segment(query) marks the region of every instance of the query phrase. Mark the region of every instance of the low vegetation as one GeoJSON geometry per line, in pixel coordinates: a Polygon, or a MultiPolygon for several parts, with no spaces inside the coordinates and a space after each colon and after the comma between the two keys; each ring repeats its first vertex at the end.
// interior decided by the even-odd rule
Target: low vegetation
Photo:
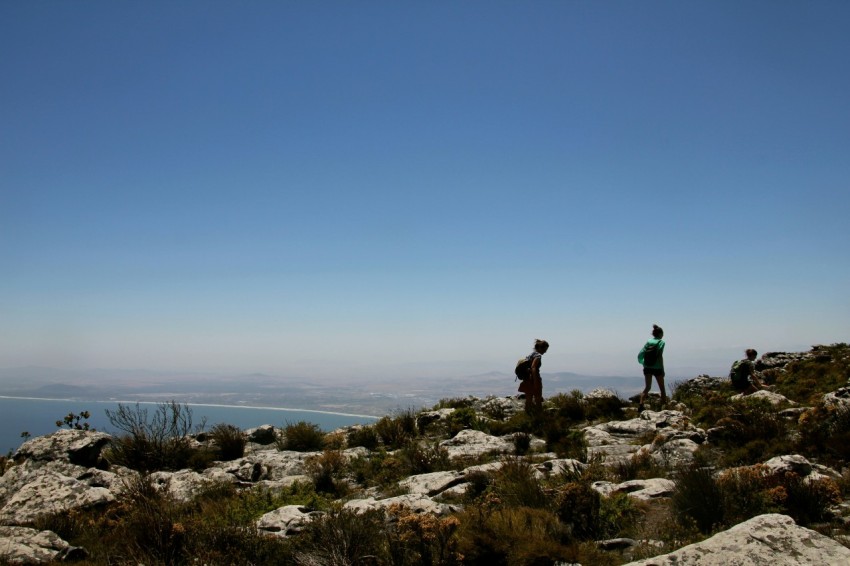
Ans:
{"type": "MultiPolygon", "coordinates": [[[[433,409],[455,409],[448,418],[434,419],[411,409],[330,436],[309,422],[288,423],[281,429],[276,449],[309,452],[303,465],[309,480],[273,490],[261,487],[238,488],[231,484],[211,484],[190,502],[177,502],[152,483],[150,471],[182,469],[204,461],[239,459],[246,451],[245,435],[234,426],[215,425],[204,448],[190,442],[192,425],[189,408],[173,403],[162,405],[150,416],[140,407],[122,407],[109,418],[122,433],[105,453],[107,461],[142,472],[117,502],[104,509],[56,514],[39,521],[38,527],[53,530],[64,539],[89,551],[85,564],[350,564],[354,565],[557,564],[614,565],[672,550],[765,512],[787,513],[800,524],[826,532],[847,530],[829,509],[850,494],[850,478],[805,480],[795,473],[769,474],[762,462],[775,455],[798,453],[841,470],[850,458],[850,411],[824,404],[819,398],[848,382],[848,346],[821,347],[810,361],[789,363],[784,372],[773,372],[768,380],[789,396],[804,389],[808,410],[788,413],[758,398],[730,404],[731,389],[721,384],[716,389],[675,388],[673,399],[695,424],[709,431],[709,440],[688,464],[671,465],[643,453],[614,466],[590,455],[581,428],[590,424],[637,417],[634,403],[615,397],[587,399],[579,390],[552,396],[541,414],[509,413],[493,407],[477,412],[470,399],[446,399],[433,409]],[[343,501],[366,493],[387,496],[403,493],[397,482],[411,475],[461,469],[500,458],[498,470],[469,473],[467,490],[442,497],[459,511],[442,517],[414,513],[402,507],[358,513],[342,508],[343,501]],[[464,430],[479,430],[495,436],[510,436],[514,455],[451,458],[440,442],[464,430]],[[323,513],[294,536],[280,538],[261,535],[254,524],[261,515],[290,503],[323,513]],[[663,477],[674,480],[673,497],[643,503],[621,492],[603,497],[592,484],[663,477]],[[585,465],[541,478],[536,466],[553,455],[578,460],[585,465]],[[627,538],[643,541],[627,556],[616,550],[603,550],[599,540],[627,538]],[[545,448],[534,448],[533,439],[543,439],[545,448]]],[[[652,433],[641,440],[648,444],[655,440],[652,433]]]]}

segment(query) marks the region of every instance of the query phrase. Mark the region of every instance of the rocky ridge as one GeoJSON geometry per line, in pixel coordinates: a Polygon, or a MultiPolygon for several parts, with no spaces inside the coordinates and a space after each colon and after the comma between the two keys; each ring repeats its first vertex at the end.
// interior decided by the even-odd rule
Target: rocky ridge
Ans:
{"type": "MultiPolygon", "coordinates": [[[[121,499],[138,472],[110,464],[102,457],[112,438],[103,432],[63,429],[52,434],[28,440],[15,453],[0,481],[0,558],[11,563],[33,564],[82,559],[88,551],[68,544],[52,532],[32,528],[43,516],[80,509],[104,508],[121,499]]],[[[526,450],[540,481],[558,474],[580,474],[594,460],[608,466],[624,465],[637,459],[651,460],[666,469],[689,464],[700,447],[711,444],[714,431],[693,426],[687,406],[673,404],[660,410],[626,411],[627,418],[587,424],[579,429],[586,445],[586,458],[564,458],[546,451],[547,442],[540,438],[529,438],[526,450]]],[[[695,564],[850,564],[850,550],[839,541],[795,524],[789,516],[769,514],[756,517],[703,541],[654,558],[629,563],[634,565],[695,564]]],[[[345,508],[358,512],[402,506],[413,513],[447,517],[459,511],[461,496],[481,474],[495,473],[517,449],[517,435],[497,436],[473,429],[464,429],[438,443],[452,461],[489,461],[457,469],[412,475],[397,482],[394,494],[352,485],[351,494],[338,502],[345,508]]],[[[217,461],[202,471],[187,470],[152,472],[152,484],[178,501],[189,501],[209,485],[227,483],[242,489],[261,487],[272,490],[285,488],[299,482],[313,482],[306,463],[323,453],[280,450],[275,441],[282,432],[268,425],[245,432],[248,443],[243,457],[228,461],[217,461]]],[[[671,497],[677,483],[667,476],[617,482],[598,480],[591,487],[603,497],[621,494],[646,503],[671,497]]],[[[304,526],[323,514],[306,506],[286,505],[257,518],[256,529],[270,537],[295,537],[304,526]]],[[[787,454],[762,461],[766,475],[792,472],[807,481],[841,478],[842,472],[816,463],[798,454],[787,454]]],[[[497,414],[503,419],[522,411],[522,400],[513,397],[468,400],[478,419],[497,414]]],[[[801,354],[769,354],[760,359],[760,369],[781,372],[788,363],[819,354],[815,351],[801,354]]],[[[447,408],[419,413],[420,427],[449,420],[458,409],[447,408]]],[[[723,379],[701,376],[679,386],[687,390],[701,391],[718,389],[723,379]]],[[[626,540],[598,541],[601,548],[619,546],[626,561],[634,547],[653,542],[626,540]]],[[[841,388],[824,396],[824,403],[850,407],[850,388],[841,388]]],[[[346,461],[369,456],[370,451],[362,446],[340,449],[341,457],[346,461]]],[[[776,393],[765,391],[758,394],[769,402],[792,408],[796,404],[776,393]]],[[[586,396],[592,399],[617,399],[614,392],[599,390],[586,396]]],[[[840,516],[844,511],[839,504],[833,513],[840,516]]],[[[741,400],[731,396],[730,404],[741,400]]]]}

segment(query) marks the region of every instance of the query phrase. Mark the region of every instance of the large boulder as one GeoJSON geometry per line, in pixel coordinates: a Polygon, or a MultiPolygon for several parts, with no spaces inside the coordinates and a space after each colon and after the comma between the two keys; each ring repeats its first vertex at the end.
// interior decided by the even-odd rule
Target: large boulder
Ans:
{"type": "Polygon", "coordinates": [[[39,531],[33,528],[10,526],[0,526],[0,562],[12,564],[47,564],[56,561],[70,561],[84,559],[88,554],[81,548],[71,546],[52,531],[39,531]]]}
{"type": "Polygon", "coordinates": [[[53,433],[31,439],[22,444],[14,454],[13,459],[18,462],[25,460],[46,462],[53,461],[64,461],[84,467],[94,467],[101,464],[100,457],[102,449],[113,439],[111,435],[101,432],[87,430],[61,429],[53,433]]]}
{"type": "Polygon", "coordinates": [[[503,437],[498,437],[487,434],[481,431],[467,429],[459,432],[452,438],[441,442],[440,446],[446,449],[450,458],[467,457],[475,457],[490,453],[511,453],[515,451],[514,444],[509,440],[503,437]]]}
{"type": "Polygon", "coordinates": [[[668,554],[630,563],[626,566],[681,566],[685,565],[714,566],[760,566],[764,565],[777,566],[837,566],[850,564],[850,550],[839,543],[812,530],[798,526],[788,515],[768,514],[755,517],[701,542],[686,546],[668,554]]]}
{"type": "Polygon", "coordinates": [[[0,523],[10,525],[31,523],[40,517],[79,508],[85,508],[103,505],[115,501],[115,496],[105,487],[92,487],[78,479],[47,471],[44,473],[35,475],[31,481],[25,484],[6,501],[0,512],[0,523]]]}
{"type": "Polygon", "coordinates": [[[642,480],[631,480],[617,484],[605,481],[597,481],[592,484],[592,488],[605,497],[609,497],[617,493],[623,493],[628,495],[633,498],[646,501],[663,497],[670,497],[674,491],[675,483],[671,480],[664,478],[653,478],[642,480]]]}
{"type": "Polygon", "coordinates": [[[274,426],[266,424],[258,427],[246,430],[245,434],[248,442],[261,445],[269,445],[275,443],[277,439],[277,432],[274,426]]]}
{"type": "Polygon", "coordinates": [[[795,405],[795,403],[784,396],[780,394],[766,389],[762,389],[750,394],[736,394],[729,398],[732,401],[762,400],[766,401],[775,407],[791,405],[795,405]]]}
{"type": "Polygon", "coordinates": [[[437,516],[445,515],[458,510],[458,507],[433,501],[429,496],[422,494],[408,494],[384,499],[376,499],[372,497],[361,499],[350,500],[344,504],[344,508],[354,511],[358,513],[379,509],[388,509],[395,506],[403,507],[417,514],[431,514],[437,516]]]}
{"type": "Polygon", "coordinates": [[[295,505],[286,505],[265,514],[257,520],[256,525],[259,532],[279,537],[284,537],[299,533],[303,528],[304,525],[312,521],[323,514],[321,512],[313,511],[306,507],[295,505]]]}
{"type": "Polygon", "coordinates": [[[652,446],[646,446],[643,450],[650,451],[658,460],[675,461],[687,461],[696,449],[697,441],[701,442],[705,436],[704,432],[690,424],[689,419],[681,411],[671,410],[656,411],[644,410],[638,418],[621,421],[612,421],[582,428],[587,447],[588,458],[602,457],[607,465],[628,462],[641,448],[648,440],[652,446]],[[665,449],[665,444],[676,443],[665,449]]]}

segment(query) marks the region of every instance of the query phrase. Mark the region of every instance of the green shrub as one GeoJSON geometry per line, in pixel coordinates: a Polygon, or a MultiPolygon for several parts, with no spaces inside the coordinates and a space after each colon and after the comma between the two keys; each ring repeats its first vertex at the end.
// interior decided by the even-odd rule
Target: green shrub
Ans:
{"type": "Polygon", "coordinates": [[[455,409],[472,407],[474,402],[473,398],[468,397],[466,398],[449,398],[440,400],[437,405],[434,406],[433,410],[438,410],[447,408],[451,408],[455,409]]]}
{"type": "Polygon", "coordinates": [[[507,421],[490,421],[481,427],[486,428],[489,434],[496,436],[502,436],[514,433],[524,433],[531,434],[534,430],[534,420],[531,416],[524,412],[519,412],[512,415],[507,421]]]}
{"type": "Polygon", "coordinates": [[[812,349],[813,358],[793,362],[784,367],[785,371],[777,374],[776,381],[777,391],[788,398],[804,404],[815,404],[821,396],[846,385],[850,379],[850,346],[846,343],[839,343],[826,346],[818,346],[812,349]]]}
{"type": "Polygon", "coordinates": [[[840,488],[834,480],[827,478],[814,481],[807,481],[795,473],[786,473],[776,479],[786,492],[787,496],[783,503],[784,511],[799,524],[805,526],[829,519],[831,515],[829,508],[842,500],[840,488]]]}
{"type": "Polygon", "coordinates": [[[525,565],[550,564],[561,562],[571,562],[571,551],[564,543],[568,534],[557,518],[548,510],[525,507],[508,507],[484,504],[470,506],[458,515],[457,550],[463,557],[463,564],[525,565]]]}
{"type": "Polygon", "coordinates": [[[549,504],[549,498],[543,489],[540,482],[536,477],[534,468],[530,462],[522,458],[506,457],[502,461],[502,466],[493,473],[493,482],[491,488],[492,493],[505,505],[512,506],[522,506],[538,508],[546,508],[549,504]]]}
{"type": "Polygon", "coordinates": [[[358,457],[351,460],[349,466],[356,482],[367,487],[389,487],[405,477],[408,466],[402,459],[400,455],[388,453],[384,448],[365,457],[358,457]]]}
{"type": "Polygon", "coordinates": [[[831,406],[820,402],[811,409],[802,414],[798,421],[798,432],[797,451],[805,455],[817,457],[836,464],[841,465],[850,460],[850,408],[843,406],[831,406]]]}
{"type": "Polygon", "coordinates": [[[630,458],[619,461],[611,467],[611,471],[618,482],[621,482],[638,479],[648,479],[666,476],[666,470],[656,462],[652,455],[645,451],[642,451],[635,454],[630,458]]]}
{"type": "Polygon", "coordinates": [[[375,510],[359,513],[343,509],[333,509],[323,516],[307,524],[299,535],[293,539],[294,553],[294,563],[299,564],[355,565],[364,564],[391,564],[385,529],[384,512],[375,510]]]}
{"type": "Polygon", "coordinates": [[[788,495],[769,474],[769,470],[763,465],[759,464],[725,470],[718,477],[717,482],[721,492],[721,500],[723,504],[725,525],[730,525],[739,523],[761,514],[778,512],[782,512],[782,504],[788,495]]]}
{"type": "Polygon", "coordinates": [[[348,432],[347,443],[349,447],[356,447],[361,446],[366,448],[371,451],[376,449],[378,447],[380,440],[378,434],[373,426],[365,425],[353,428],[348,432]]]}
{"type": "Polygon", "coordinates": [[[563,525],[567,528],[572,537],[583,540],[587,540],[597,538],[601,531],[600,526],[600,515],[601,495],[586,482],[570,482],[559,487],[554,500],[555,512],[563,525]]]}
{"type": "Polygon", "coordinates": [[[447,450],[439,445],[439,442],[421,442],[413,440],[407,443],[401,450],[399,456],[405,466],[404,474],[409,475],[413,475],[448,470],[453,468],[447,450]]]}
{"type": "Polygon", "coordinates": [[[64,425],[71,429],[80,430],[96,430],[91,428],[87,420],[92,415],[87,411],[81,411],[78,415],[72,412],[67,415],[61,420],[56,420],[56,426],[61,428],[64,425]]]}
{"type": "Polygon", "coordinates": [[[584,399],[585,405],[585,418],[590,421],[603,421],[618,420],[623,418],[624,414],[623,410],[627,406],[627,402],[617,396],[603,396],[605,397],[587,398],[584,399]]]}
{"type": "Polygon", "coordinates": [[[475,410],[470,407],[463,407],[457,409],[448,416],[446,420],[449,436],[454,436],[462,430],[469,429],[480,429],[481,425],[478,423],[478,419],[475,410]]]}
{"type": "Polygon", "coordinates": [[[526,455],[529,451],[532,438],[531,434],[519,432],[513,435],[512,440],[514,447],[514,454],[518,456],[526,455]]]}
{"type": "Polygon", "coordinates": [[[619,537],[634,527],[642,515],[641,511],[633,498],[624,493],[615,493],[610,496],[601,498],[599,508],[599,518],[598,535],[594,538],[606,538],[619,537]]]}
{"type": "Polygon", "coordinates": [[[579,390],[572,390],[569,394],[561,393],[555,395],[549,398],[549,402],[554,408],[557,415],[561,418],[574,423],[582,422],[587,420],[583,393],[579,390]]]}
{"type": "Polygon", "coordinates": [[[678,469],[674,480],[675,486],[671,501],[672,508],[679,521],[683,523],[692,521],[700,532],[709,534],[718,526],[724,524],[725,513],[722,490],[715,477],[711,468],[705,466],[700,462],[696,461],[691,464],[678,469]]]}
{"type": "Polygon", "coordinates": [[[387,448],[394,449],[400,448],[406,444],[409,440],[417,436],[417,432],[416,417],[412,410],[408,409],[392,417],[388,416],[383,417],[375,423],[375,430],[382,441],[387,448]]]}
{"type": "Polygon", "coordinates": [[[394,565],[424,566],[458,564],[462,558],[456,551],[457,540],[454,534],[460,524],[456,516],[441,518],[428,513],[420,514],[402,506],[393,506],[388,510],[389,526],[387,532],[389,539],[389,551],[394,565]]]}
{"type": "Polygon", "coordinates": [[[177,470],[187,467],[193,452],[189,438],[192,427],[192,411],[188,406],[173,402],[158,404],[153,415],[149,416],[148,409],[137,404],[133,407],[119,403],[117,411],[105,410],[111,425],[126,434],[114,437],[105,455],[109,462],[140,471],[177,470]]]}
{"type": "Polygon", "coordinates": [[[780,416],[778,410],[765,400],[755,399],[746,399],[725,405],[725,414],[715,423],[719,429],[713,435],[711,439],[714,444],[728,452],[721,461],[726,465],[735,465],[752,464],[789,451],[792,448],[788,438],[786,421],[780,416]]]}
{"type": "Polygon", "coordinates": [[[346,457],[338,450],[325,450],[321,455],[308,457],[305,463],[306,471],[313,481],[317,492],[326,493],[336,498],[343,496],[347,493],[347,486],[343,481],[343,475],[347,468],[346,457]]]}
{"type": "Polygon", "coordinates": [[[543,432],[543,436],[547,442],[546,449],[549,451],[556,452],[560,458],[571,458],[584,461],[587,457],[587,443],[581,430],[570,428],[554,419],[545,425],[543,432]]]}
{"type": "Polygon", "coordinates": [[[238,459],[244,456],[244,453],[247,442],[247,438],[239,428],[233,425],[227,424],[217,424],[211,429],[209,434],[217,449],[219,459],[223,461],[228,461],[238,459]]]}
{"type": "Polygon", "coordinates": [[[287,422],[283,429],[283,436],[277,441],[278,449],[302,452],[318,451],[323,449],[325,435],[317,424],[300,421],[295,423],[287,422]]]}

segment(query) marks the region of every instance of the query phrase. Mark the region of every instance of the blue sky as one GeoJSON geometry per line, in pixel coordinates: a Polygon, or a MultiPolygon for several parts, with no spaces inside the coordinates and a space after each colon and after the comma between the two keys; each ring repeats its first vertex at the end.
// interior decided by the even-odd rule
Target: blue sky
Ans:
{"type": "Polygon", "coordinates": [[[761,351],[795,349],[850,339],[850,34],[847,2],[485,2],[459,2],[10,2],[0,6],[0,367],[28,365],[267,373],[323,378],[462,376],[510,368],[538,336],[551,342],[544,369],[595,374],[637,374],[635,355],[655,322],[666,328],[668,373],[718,372],[750,346],[761,351]]]}

